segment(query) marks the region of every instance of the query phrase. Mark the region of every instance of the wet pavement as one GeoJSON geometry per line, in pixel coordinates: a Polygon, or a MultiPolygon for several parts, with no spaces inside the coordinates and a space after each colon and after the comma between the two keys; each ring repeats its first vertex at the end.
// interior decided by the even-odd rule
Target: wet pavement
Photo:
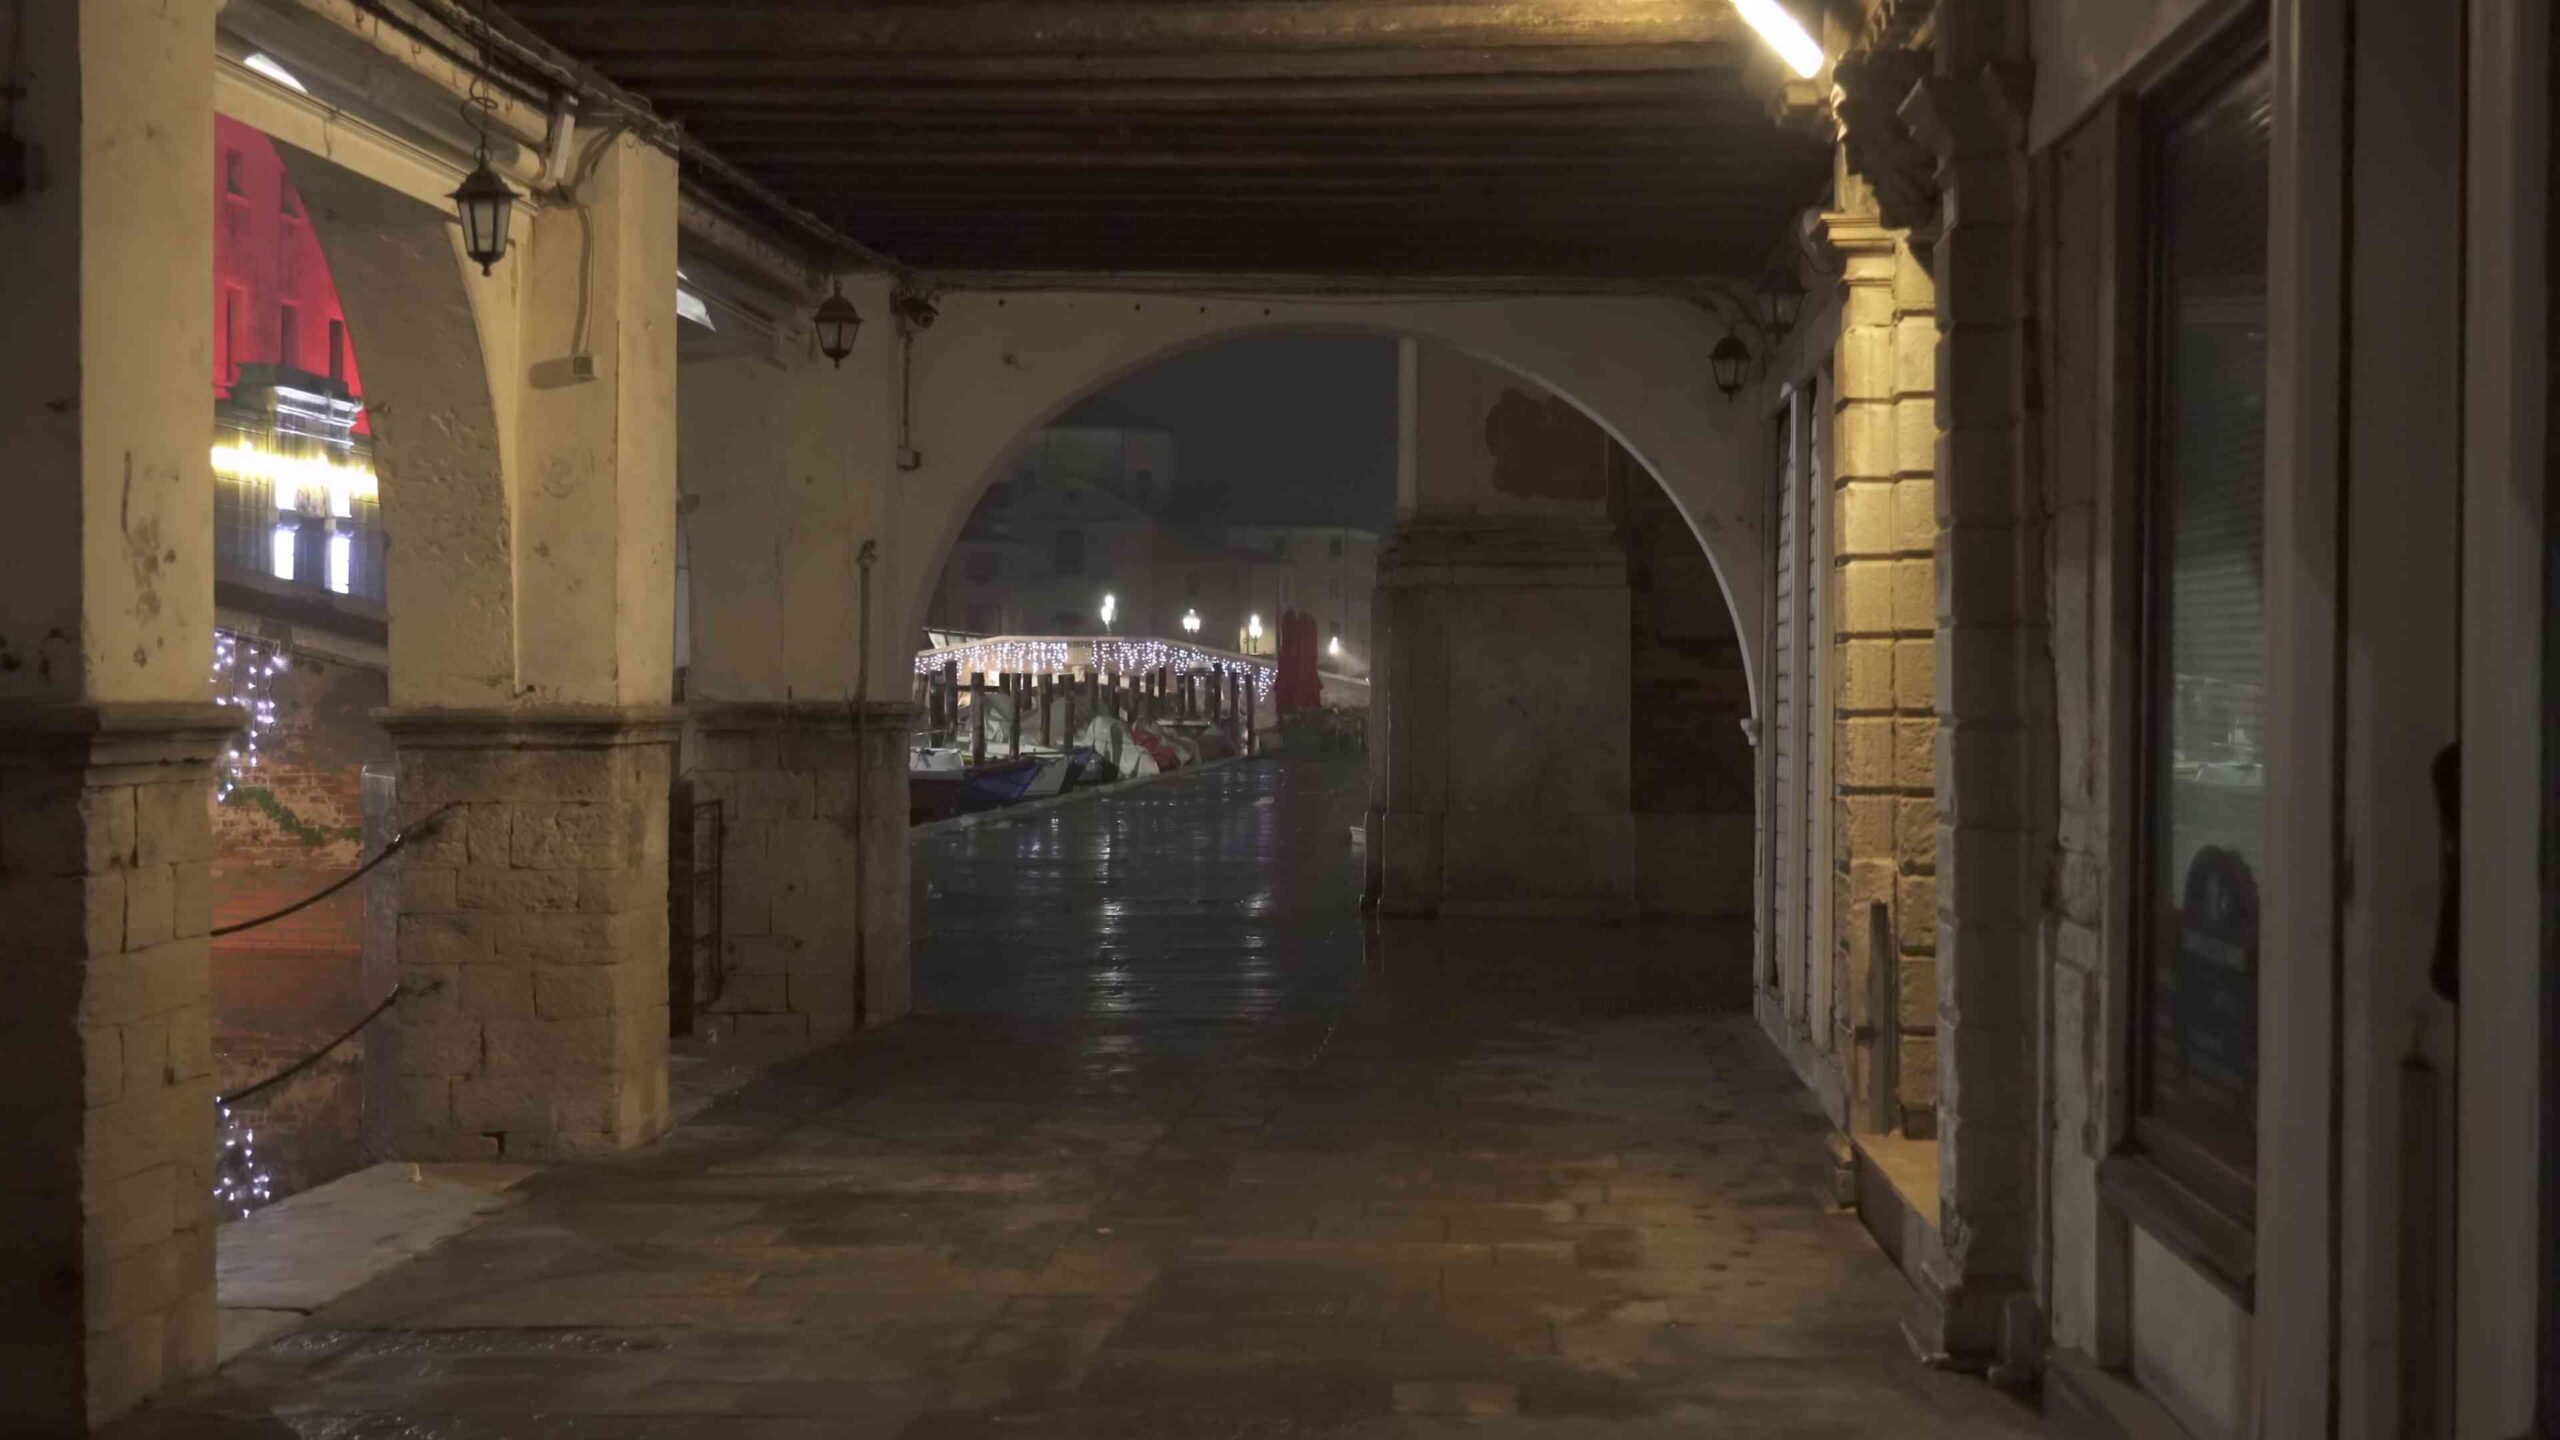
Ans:
{"type": "Polygon", "coordinates": [[[1357,762],[1233,765],[1016,820],[917,837],[919,1014],[905,1025],[778,1066],[721,1098],[645,1153],[552,1168],[522,1184],[527,1202],[337,1303],[113,1433],[142,1437],[724,1437],[1510,1437],[2031,1435],[2033,1418],[1984,1386],[1916,1365],[1896,1332],[1908,1291],[1854,1220],[1822,1206],[1823,1125],[1746,1016],[1748,936],[1721,927],[1363,924],[1349,830],[1364,800],[1357,762]]]}

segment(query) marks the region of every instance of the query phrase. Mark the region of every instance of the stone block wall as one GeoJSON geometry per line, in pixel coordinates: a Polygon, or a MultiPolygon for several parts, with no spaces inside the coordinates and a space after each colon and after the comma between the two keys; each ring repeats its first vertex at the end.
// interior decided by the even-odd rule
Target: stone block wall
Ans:
{"type": "Polygon", "coordinates": [[[1605,517],[1437,516],[1401,525],[1380,566],[1385,725],[1372,741],[1383,780],[1376,834],[1379,906],[1390,914],[1632,916],[1638,907],[1634,825],[1628,802],[1629,605],[1624,556],[1605,517]]]}
{"type": "Polygon", "coordinates": [[[671,781],[673,712],[594,710],[396,712],[385,719],[399,747],[399,806],[405,826],[445,811],[434,832],[411,843],[398,861],[395,942],[400,983],[411,988],[376,1036],[394,1050],[380,1141],[394,1159],[510,1159],[600,1153],[644,1143],[667,1129],[667,802],[671,781]]]}
{"type": "Polygon", "coordinates": [[[722,896],[718,993],[695,1023],[700,1032],[784,1040],[819,1040],[896,1021],[911,1010],[905,733],[912,706],[901,702],[867,705],[858,725],[850,706],[722,703],[694,706],[686,772],[696,802],[722,806],[722,896]]]}
{"type": "Polygon", "coordinates": [[[1870,218],[1835,214],[1826,221],[1831,244],[1843,257],[1845,294],[1836,364],[1831,513],[1834,751],[1834,952],[1828,1028],[1860,1113],[1876,1072],[1871,1046],[1881,1029],[1871,1008],[1870,906],[1886,905],[1899,968],[1897,1095],[1902,1130],[1920,1138],[1936,1133],[1939,1064],[1937,1027],[1936,574],[1936,287],[1904,237],[1870,218]]]}
{"type": "Polygon", "coordinates": [[[211,1368],[215,1353],[212,1177],[216,1134],[206,947],[210,921],[208,763],[234,719],[215,706],[137,705],[100,709],[0,710],[0,973],[0,1099],[15,1162],[0,1192],[10,1237],[0,1281],[0,1433],[81,1433],[173,1380],[211,1368]]]}

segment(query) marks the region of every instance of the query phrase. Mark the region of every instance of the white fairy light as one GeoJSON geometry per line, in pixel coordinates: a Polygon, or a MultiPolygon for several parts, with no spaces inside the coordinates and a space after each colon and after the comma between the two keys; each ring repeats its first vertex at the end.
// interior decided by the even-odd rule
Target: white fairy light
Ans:
{"type": "Polygon", "coordinates": [[[278,720],[271,678],[287,669],[288,663],[280,648],[217,629],[211,675],[216,703],[242,709],[248,714],[240,743],[227,747],[217,775],[217,801],[226,801],[238,790],[245,772],[260,765],[261,739],[278,720]]]}
{"type": "Polygon", "coordinates": [[[255,1132],[236,1117],[230,1106],[217,1105],[221,1143],[216,1159],[213,1193],[217,1203],[243,1217],[275,1199],[273,1177],[259,1162],[254,1150],[255,1132]]]}
{"type": "Polygon", "coordinates": [[[1150,638],[1118,637],[1067,638],[1006,636],[989,638],[917,652],[912,665],[915,674],[931,676],[954,664],[960,674],[1015,675],[1056,674],[1079,668],[1073,652],[1084,648],[1090,668],[1109,676],[1133,676],[1164,668],[1177,673],[1221,668],[1251,671],[1257,700],[1268,699],[1276,682],[1276,669],[1270,662],[1195,645],[1150,638]]]}

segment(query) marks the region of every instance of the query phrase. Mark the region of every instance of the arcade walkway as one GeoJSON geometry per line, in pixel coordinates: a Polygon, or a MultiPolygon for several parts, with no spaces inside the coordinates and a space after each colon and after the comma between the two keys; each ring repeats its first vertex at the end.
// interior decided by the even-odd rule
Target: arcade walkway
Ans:
{"type": "Polygon", "coordinates": [[[1696,931],[1410,925],[1363,932],[1349,832],[1363,799],[1355,764],[1233,766],[1038,815],[918,838],[919,1015],[905,1026],[783,1066],[715,1104],[651,1150],[538,1175],[524,1205],[337,1304],[112,1433],[130,1437],[942,1437],[1896,1436],[2028,1435],[2031,1419],[1985,1387],[1915,1365],[1895,1330],[1908,1293],[1853,1220],[1821,1209],[1822,1127],[1744,1014],[1743,938],[1696,931]]]}

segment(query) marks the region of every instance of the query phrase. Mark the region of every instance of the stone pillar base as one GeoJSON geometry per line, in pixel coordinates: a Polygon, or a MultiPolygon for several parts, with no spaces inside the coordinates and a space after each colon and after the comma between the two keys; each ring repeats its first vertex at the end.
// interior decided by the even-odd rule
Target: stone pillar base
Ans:
{"type": "Polygon", "coordinates": [[[2026,1279],[2014,1277],[1963,1279],[1953,1274],[1953,1263],[1934,1255],[1917,1267],[1912,1303],[1902,1325],[1907,1339],[1921,1359],[1968,1371],[1985,1371],[2001,1360],[2006,1316],[2015,1301],[2033,1295],[2026,1279]]]}
{"type": "Polygon", "coordinates": [[[911,1010],[905,736],[915,707],[907,702],[869,702],[857,716],[851,704],[706,702],[693,706],[689,770],[696,803],[717,802],[723,807],[720,975],[698,1027],[763,1038],[820,1040],[897,1021],[911,1010]]]}
{"type": "Polygon", "coordinates": [[[398,861],[395,943],[398,978],[412,989],[368,1042],[392,1047],[390,1094],[367,1097],[388,1119],[381,1132],[392,1156],[405,1159],[516,1159],[611,1152],[645,1143],[667,1130],[667,807],[678,712],[667,708],[547,707],[503,710],[419,709],[379,713],[398,748],[399,813],[405,826],[453,806],[435,832],[410,844],[398,861]]]}
{"type": "Polygon", "coordinates": [[[1630,597],[1625,556],[1605,518],[1463,514],[1419,517],[1402,525],[1380,561],[1383,740],[1385,787],[1372,837],[1379,911],[1389,914],[1633,918],[1639,909],[1634,821],[1629,802],[1630,597]]]}
{"type": "Polygon", "coordinates": [[[85,1434],[174,1380],[211,1369],[215,1355],[213,1168],[216,1134],[207,965],[210,761],[238,730],[239,713],[210,704],[0,705],[0,1004],[0,1110],[13,1146],[0,1212],[11,1238],[0,1266],[0,1433],[85,1434]]]}

